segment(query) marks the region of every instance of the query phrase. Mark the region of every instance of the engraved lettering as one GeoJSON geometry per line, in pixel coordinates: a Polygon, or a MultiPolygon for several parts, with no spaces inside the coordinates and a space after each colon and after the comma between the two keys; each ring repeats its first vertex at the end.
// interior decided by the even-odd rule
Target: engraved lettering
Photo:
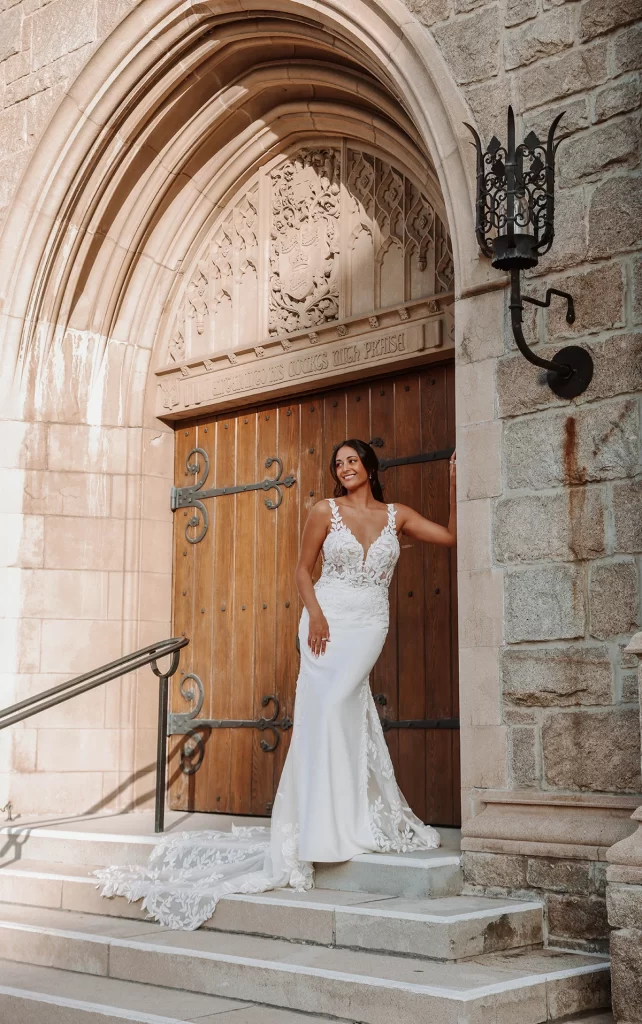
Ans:
{"type": "Polygon", "coordinates": [[[358,363],[361,358],[361,351],[359,346],[355,345],[350,345],[337,349],[333,351],[333,366],[336,367],[352,365],[358,363]]]}
{"type": "Polygon", "coordinates": [[[405,330],[397,333],[374,339],[365,342],[365,359],[377,359],[389,355],[406,351],[406,339],[405,330]]]}
{"type": "Polygon", "coordinates": [[[288,364],[288,377],[293,378],[322,371],[328,368],[328,356],[327,352],[316,352],[300,358],[292,359],[288,364]]]}

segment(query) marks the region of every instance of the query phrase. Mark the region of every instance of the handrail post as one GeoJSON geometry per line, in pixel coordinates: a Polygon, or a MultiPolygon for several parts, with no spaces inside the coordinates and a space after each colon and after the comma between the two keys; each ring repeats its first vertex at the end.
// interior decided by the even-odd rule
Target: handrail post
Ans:
{"type": "Polygon", "coordinates": [[[169,666],[163,673],[158,667],[156,659],[150,663],[152,670],[159,679],[158,727],[155,802],[155,833],[162,833],[164,829],[166,774],[167,736],[169,681],[178,668],[180,656],[180,650],[173,652],[169,666]]]}
{"type": "MultiPolygon", "coordinates": [[[[180,638],[176,637],[147,646],[132,654],[124,656],[89,672],[0,710],[0,731],[47,709],[58,705],[121,676],[126,675],[149,664],[159,680],[159,700],[155,805],[155,832],[164,832],[164,802],[165,798],[169,688],[169,680],[177,670],[180,658],[180,650],[190,642],[184,635],[180,638]],[[164,672],[158,668],[157,659],[170,656],[172,661],[164,672]]],[[[0,812],[8,810],[10,816],[11,804],[7,804],[0,812]]]]}
{"type": "Polygon", "coordinates": [[[162,675],[159,679],[158,724],[155,802],[155,833],[162,833],[164,829],[166,774],[167,735],[168,701],[169,680],[168,676],[162,675]]]}

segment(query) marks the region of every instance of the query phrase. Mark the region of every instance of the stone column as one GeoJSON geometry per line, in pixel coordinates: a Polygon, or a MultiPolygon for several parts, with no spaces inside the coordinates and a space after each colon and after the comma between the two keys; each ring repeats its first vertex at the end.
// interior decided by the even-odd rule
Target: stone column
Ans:
{"type": "MultiPolygon", "coordinates": [[[[632,815],[633,820],[639,823],[636,832],[612,846],[607,853],[609,864],[607,871],[607,902],[608,920],[612,930],[610,939],[612,962],[612,995],[615,1020],[621,1024],[632,1024],[642,1021],[642,805],[632,815]]],[[[638,686],[640,697],[642,729],[642,632],[638,632],[634,636],[625,651],[638,657],[638,686]]]]}

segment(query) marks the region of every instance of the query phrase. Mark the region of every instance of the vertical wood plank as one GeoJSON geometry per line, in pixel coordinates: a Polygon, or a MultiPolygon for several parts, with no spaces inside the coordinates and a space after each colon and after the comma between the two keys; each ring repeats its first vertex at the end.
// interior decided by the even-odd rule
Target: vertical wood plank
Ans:
{"type": "MultiPolygon", "coordinates": [[[[230,714],[233,719],[251,720],[254,716],[254,642],[256,538],[257,501],[264,497],[264,492],[251,491],[238,494],[227,500],[235,506],[234,563],[234,597],[230,614],[233,618],[233,650],[230,701],[230,714]]],[[[234,813],[249,814],[251,810],[253,737],[250,729],[231,729],[230,736],[230,805],[234,813]]],[[[253,410],[244,410],[235,417],[236,443],[236,478],[239,483],[248,483],[264,477],[263,467],[257,467],[256,415],[253,410]]]]}
{"type": "MultiPolygon", "coordinates": [[[[398,578],[398,641],[399,719],[421,719],[425,717],[425,690],[421,683],[425,676],[425,660],[424,647],[421,641],[425,627],[425,601],[422,556],[419,543],[404,536],[397,572],[398,578]]],[[[396,456],[413,455],[421,450],[421,438],[419,373],[415,372],[395,378],[396,456]]],[[[425,762],[425,736],[419,731],[405,729],[399,731],[399,784],[410,804],[420,817],[425,815],[426,793],[425,762]]],[[[409,465],[398,468],[396,489],[399,502],[416,509],[422,508],[422,481],[420,465],[409,465]]]]}
{"type": "MultiPolygon", "coordinates": [[[[450,599],[451,651],[451,712],[454,717],[459,717],[459,667],[458,622],[457,565],[456,549],[450,552],[450,599]]],[[[457,827],[461,826],[461,791],[460,732],[455,730],[452,734],[452,786],[453,800],[452,824],[457,827]]],[[[455,366],[452,362],[446,366],[447,430],[448,446],[454,446],[456,442],[455,373],[455,366]]]]}
{"type": "MultiPolygon", "coordinates": [[[[275,694],[278,690],[276,672],[276,563],[278,511],[267,510],[264,492],[257,492],[256,505],[256,555],[255,630],[254,640],[255,666],[252,718],[256,720],[266,713],[260,702],[264,694],[275,694]]],[[[251,814],[263,815],[269,813],[278,780],[275,776],[275,755],[264,752],[260,745],[262,735],[256,730],[252,730],[252,775],[251,814]]],[[[277,454],[277,419],[275,407],[271,406],[254,412],[257,459],[257,479],[271,471],[265,468],[265,460],[277,454]]],[[[284,496],[284,501],[291,501],[296,484],[284,496]]]]}
{"type": "MultiPolygon", "coordinates": [[[[382,653],[374,669],[372,684],[374,694],[384,693],[388,703],[382,713],[394,720],[398,719],[399,707],[398,662],[398,574],[395,573],[389,590],[390,608],[390,627],[382,653]]],[[[396,430],[395,423],[394,384],[390,378],[372,382],[370,389],[370,438],[380,437],[384,442],[383,447],[375,449],[379,458],[393,458],[396,452],[396,430]]],[[[395,503],[398,499],[396,488],[397,482],[397,468],[391,468],[380,473],[385,501],[395,503]]],[[[385,735],[396,773],[399,773],[399,731],[392,729],[385,735]]],[[[400,544],[406,543],[400,538],[400,544]]]]}
{"type": "MultiPolygon", "coordinates": [[[[300,485],[300,404],[284,403],[277,406],[278,453],[283,463],[283,475],[294,474],[297,481],[288,492],[276,513],[277,517],[276,598],[276,678],[279,698],[283,710],[292,715],[299,662],[296,640],[298,627],[298,596],[295,585],[294,574],[298,554],[300,485]]],[[[279,745],[273,755],[276,779],[280,776],[289,744],[290,735],[281,737],[279,745]]]]}
{"type": "MultiPolygon", "coordinates": [[[[212,689],[213,596],[216,542],[215,535],[217,508],[210,501],[208,510],[209,518],[209,527],[203,540],[193,545],[195,565],[192,630],[192,658],[193,670],[203,683],[205,694],[201,717],[210,717],[210,700],[212,689]]],[[[188,778],[191,790],[190,809],[203,808],[212,809],[210,804],[212,785],[211,773],[212,765],[210,758],[205,756],[202,765],[196,773],[188,778]]],[[[216,452],[215,423],[211,420],[197,424],[197,443],[207,454],[211,470],[204,487],[212,487],[216,469],[216,452]]],[[[211,730],[200,730],[206,751],[212,741],[211,730]]]]}
{"type": "MultiPolygon", "coordinates": [[[[210,500],[210,506],[215,505],[215,565],[212,610],[213,624],[213,640],[210,672],[211,684],[210,717],[217,719],[231,718],[231,688],[234,669],[233,656],[233,623],[235,534],[236,526],[233,500],[226,496],[210,500]]],[[[231,742],[230,730],[217,729],[212,731],[209,744],[210,774],[211,783],[208,791],[207,808],[224,813],[232,813],[233,809],[230,781],[230,764],[231,742]]],[[[214,487],[229,486],[237,482],[234,419],[234,414],[218,415],[215,423],[217,453],[214,487]]]]}
{"type": "MultiPolygon", "coordinates": [[[[426,685],[426,713],[429,718],[451,718],[452,696],[451,648],[450,552],[447,548],[431,545],[424,548],[424,565],[427,599],[425,641],[426,685]]],[[[452,735],[449,731],[431,730],[426,735],[426,813],[428,820],[440,824],[449,824],[452,820],[452,735]]],[[[421,375],[422,429],[423,450],[444,449],[448,442],[447,422],[446,379],[444,366],[426,369],[421,375]]],[[[448,519],[448,462],[441,461],[422,465],[424,505],[421,512],[428,518],[445,525],[448,519]]]]}
{"type": "MultiPolygon", "coordinates": [[[[316,503],[328,496],[325,490],[325,475],[323,437],[323,397],[318,395],[314,395],[300,404],[300,479],[295,486],[299,486],[299,545],[302,532],[311,509],[316,503]]],[[[320,557],[313,573],[313,579],[317,580],[321,567],[320,557]]],[[[299,616],[302,608],[302,603],[299,598],[298,609],[299,616]]]]}
{"type": "Polygon", "coordinates": [[[346,418],[347,422],[346,431],[347,437],[359,439],[366,442],[370,441],[370,419],[369,408],[370,388],[368,384],[359,383],[346,389],[346,418]]]}
{"type": "MultiPolygon", "coordinates": [[[[193,613],[195,550],[185,539],[185,527],[188,517],[177,511],[174,518],[173,534],[174,560],[173,607],[173,636],[185,635],[192,641],[192,623],[193,613]]],[[[190,810],[190,778],[180,770],[180,755],[184,741],[182,736],[168,738],[168,767],[169,805],[173,810],[190,810]]],[[[187,486],[194,478],[187,473],[186,464],[188,453],[196,444],[196,426],[191,424],[175,430],[175,483],[177,487],[187,486]]],[[[192,670],[193,660],[193,641],[181,652],[181,672],[173,677],[170,683],[170,709],[175,712],[186,711],[188,707],[180,694],[180,678],[192,670]]]]}
{"type": "Polygon", "coordinates": [[[324,397],[323,460],[325,485],[324,490],[324,496],[329,497],[333,496],[335,484],[329,468],[332,451],[335,445],[339,443],[347,437],[346,400],[346,390],[342,388],[337,390],[326,393],[324,397]]]}

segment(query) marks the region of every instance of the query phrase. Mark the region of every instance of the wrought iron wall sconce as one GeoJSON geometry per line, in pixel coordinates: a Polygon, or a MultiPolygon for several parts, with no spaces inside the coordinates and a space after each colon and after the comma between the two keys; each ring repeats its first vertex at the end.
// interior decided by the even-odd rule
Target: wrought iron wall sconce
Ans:
{"type": "Polygon", "coordinates": [[[551,361],[535,354],[527,344],[522,327],[524,302],[548,308],[553,294],[567,300],[566,322],[571,324],[576,320],[572,295],[549,287],[544,301],[521,294],[521,272],[537,265],[540,258],[550,250],[554,239],[554,186],[556,149],[563,138],[555,140],[555,133],[563,114],[558,115],[551,124],[545,145],[532,130],[520,144],[516,145],[514,112],[509,106],[507,144],[504,148],[495,136],[484,151],[479,135],[472,126],[465,124],[473,135],[477,158],[476,235],[481,251],[492,260],[493,267],[510,273],[510,308],[513,333],[519,350],[533,364],[546,370],[546,381],[554,393],[563,398],[573,398],[584,392],[592,379],[593,363],[590,353],[578,346],[567,346],[556,353],[551,361]]]}

